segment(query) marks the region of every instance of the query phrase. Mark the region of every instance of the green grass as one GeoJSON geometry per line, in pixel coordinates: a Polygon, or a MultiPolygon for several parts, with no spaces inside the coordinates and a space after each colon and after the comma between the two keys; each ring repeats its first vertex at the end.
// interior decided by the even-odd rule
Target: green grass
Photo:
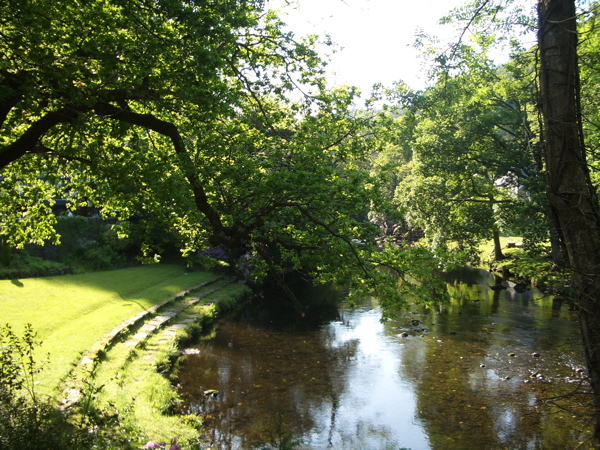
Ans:
{"type": "Polygon", "coordinates": [[[132,351],[122,343],[116,344],[107,354],[105,359],[98,367],[93,380],[94,386],[103,386],[94,402],[94,407],[106,414],[119,414],[120,426],[129,430],[129,435],[139,444],[144,444],[148,441],[167,442],[176,437],[179,441],[188,441],[199,435],[198,429],[202,423],[199,417],[171,415],[171,408],[181,400],[173,388],[170,380],[157,371],[157,366],[161,361],[161,357],[168,358],[178,356],[178,350],[174,341],[171,346],[169,356],[163,353],[168,351],[163,347],[159,354],[153,355],[146,350],[158,346],[158,336],[152,336],[144,346],[132,351]]]}
{"type": "Polygon", "coordinates": [[[555,267],[551,259],[543,255],[533,255],[526,252],[521,248],[506,248],[508,242],[513,242],[517,244],[522,244],[522,238],[515,236],[502,236],[501,241],[502,250],[507,259],[499,261],[495,261],[489,256],[493,254],[493,241],[484,242],[480,247],[481,255],[481,267],[488,269],[490,265],[497,269],[503,270],[511,276],[515,280],[519,279],[530,283],[544,292],[569,296],[573,294],[568,287],[571,276],[571,273],[568,267],[562,268],[555,267]]]}
{"type": "Polygon", "coordinates": [[[50,354],[50,363],[38,377],[40,393],[51,394],[79,359],[83,351],[99,340],[116,325],[155,304],[182,290],[210,279],[215,275],[203,272],[187,271],[183,266],[158,264],[110,271],[64,276],[15,280],[0,280],[0,324],[8,324],[20,335],[26,323],[31,323],[43,343],[37,355],[50,354]]]}
{"type": "MultiPolygon", "coordinates": [[[[493,261],[494,244],[492,239],[482,242],[479,248],[480,253],[482,262],[487,264],[488,261],[493,261]]],[[[502,250],[505,255],[507,254],[507,250],[506,245],[510,242],[517,244],[522,244],[522,237],[514,236],[501,236],[500,241],[502,250]]]]}
{"type": "MultiPolygon", "coordinates": [[[[193,443],[199,438],[202,418],[195,415],[172,415],[173,408],[182,401],[172,386],[172,382],[176,381],[178,359],[180,347],[202,334],[203,338],[212,327],[215,317],[237,304],[249,291],[247,287],[238,283],[231,283],[219,288],[217,292],[209,293],[213,286],[195,291],[193,295],[201,297],[200,302],[179,312],[172,322],[192,318],[196,321],[167,339],[159,330],[134,349],[124,342],[120,342],[111,347],[104,355],[90,380],[94,386],[103,387],[93,401],[94,410],[102,411],[110,416],[119,416],[119,425],[111,431],[116,435],[119,429],[126,429],[133,448],[137,448],[149,441],[158,442],[168,442],[174,438],[185,448],[198,448],[193,443]]],[[[172,308],[179,304],[179,300],[171,304],[172,308]]],[[[110,428],[104,431],[110,433],[110,428]]]]}

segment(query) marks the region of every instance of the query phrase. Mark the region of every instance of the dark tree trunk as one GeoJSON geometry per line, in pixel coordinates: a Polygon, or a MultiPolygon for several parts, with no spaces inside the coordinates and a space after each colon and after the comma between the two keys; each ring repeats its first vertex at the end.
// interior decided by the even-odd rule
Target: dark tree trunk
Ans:
{"type": "Polygon", "coordinates": [[[597,198],[590,179],[582,137],[579,97],[579,86],[577,58],[577,38],[574,0],[539,0],[538,7],[539,29],[541,107],[544,117],[545,139],[545,155],[548,177],[547,196],[567,248],[568,257],[574,273],[574,283],[577,294],[583,343],[591,386],[593,391],[596,422],[595,439],[600,439],[600,217],[597,198]]]}
{"type": "Polygon", "coordinates": [[[500,234],[497,228],[493,230],[494,253],[494,259],[495,261],[499,261],[505,259],[505,256],[502,251],[500,240],[500,234]]]}
{"type": "Polygon", "coordinates": [[[10,246],[8,242],[7,236],[0,235],[0,243],[1,251],[0,262],[0,266],[6,267],[10,265],[11,259],[10,246]]]}
{"type": "Polygon", "coordinates": [[[561,233],[558,227],[558,219],[555,215],[554,211],[549,207],[546,215],[548,223],[549,233],[549,238],[551,249],[552,262],[557,266],[563,266],[567,263],[568,253],[561,233]]]}

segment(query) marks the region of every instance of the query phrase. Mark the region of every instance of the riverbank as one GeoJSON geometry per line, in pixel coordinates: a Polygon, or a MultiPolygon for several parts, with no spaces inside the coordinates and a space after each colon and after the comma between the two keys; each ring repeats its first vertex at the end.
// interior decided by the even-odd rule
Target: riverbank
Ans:
{"type": "Polygon", "coordinates": [[[534,288],[545,294],[560,298],[566,301],[573,301],[574,294],[570,288],[571,270],[567,267],[559,267],[554,264],[551,258],[542,254],[537,255],[525,252],[522,246],[522,238],[511,236],[500,238],[502,250],[505,258],[500,260],[493,260],[493,241],[481,246],[482,261],[480,267],[490,271],[503,279],[511,281],[519,285],[524,289],[534,288]]]}
{"type": "MultiPolygon", "coordinates": [[[[34,355],[41,361],[44,355],[50,354],[45,370],[36,375],[36,390],[53,403],[59,402],[74,427],[88,430],[87,441],[104,448],[139,448],[149,441],[158,442],[174,439],[183,443],[196,438],[201,421],[167,415],[179,399],[167,375],[173,372],[180,348],[184,343],[206,331],[216,318],[235,305],[249,290],[232,279],[204,272],[189,272],[183,267],[172,265],[156,265],[69,276],[0,281],[3,296],[0,307],[3,324],[9,323],[16,334],[20,334],[28,322],[43,342],[34,355]]],[[[81,440],[74,448],[83,448],[81,440]]]]}

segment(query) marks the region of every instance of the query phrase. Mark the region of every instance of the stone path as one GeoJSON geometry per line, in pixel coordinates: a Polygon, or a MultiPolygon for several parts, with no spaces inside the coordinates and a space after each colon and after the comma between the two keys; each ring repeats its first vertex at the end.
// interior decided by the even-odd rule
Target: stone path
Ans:
{"type": "MultiPolygon", "coordinates": [[[[132,351],[143,343],[152,335],[162,329],[162,333],[158,341],[160,345],[166,345],[174,341],[178,332],[198,320],[199,314],[179,314],[187,309],[233,282],[235,280],[221,276],[217,277],[182,291],[130,318],[114,328],[99,341],[86,351],[80,361],[73,370],[64,393],[65,397],[62,402],[62,407],[67,408],[80,400],[84,380],[92,374],[102,355],[106,353],[115,343],[124,341],[124,345],[132,351]],[[198,292],[194,296],[190,296],[190,292],[198,292]],[[183,316],[175,321],[173,320],[179,316],[183,316]]],[[[145,357],[151,359],[153,351],[145,357]]]]}

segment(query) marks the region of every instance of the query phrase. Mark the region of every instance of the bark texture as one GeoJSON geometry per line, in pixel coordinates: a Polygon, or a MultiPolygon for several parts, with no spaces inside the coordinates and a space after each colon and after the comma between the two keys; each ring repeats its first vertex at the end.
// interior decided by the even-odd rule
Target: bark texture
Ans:
{"type": "Polygon", "coordinates": [[[547,196],[566,246],[568,255],[574,274],[573,280],[578,299],[581,331],[591,386],[593,390],[596,422],[595,439],[600,438],[600,217],[597,197],[590,179],[581,127],[577,49],[576,13],[574,0],[538,0],[539,31],[541,107],[544,118],[545,138],[545,156],[548,179],[547,196]]]}

